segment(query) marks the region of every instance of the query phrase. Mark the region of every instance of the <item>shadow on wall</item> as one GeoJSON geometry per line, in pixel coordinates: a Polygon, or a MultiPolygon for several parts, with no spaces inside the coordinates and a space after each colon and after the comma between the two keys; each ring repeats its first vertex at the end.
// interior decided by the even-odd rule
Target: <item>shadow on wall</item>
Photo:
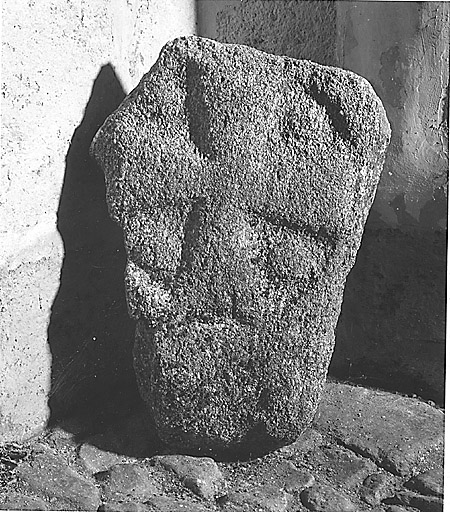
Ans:
{"type": "Polygon", "coordinates": [[[380,227],[374,220],[377,214],[372,209],[364,234],[355,265],[348,277],[343,300],[342,311],[336,330],[336,345],[330,367],[330,374],[335,377],[366,385],[414,395],[444,405],[445,368],[446,296],[446,232],[439,230],[419,230],[408,217],[403,224],[411,229],[399,229],[380,227]]]}
{"type": "Polygon", "coordinates": [[[52,358],[51,391],[49,401],[51,424],[63,416],[69,416],[81,411],[94,411],[100,408],[115,413],[124,403],[131,405],[137,394],[131,352],[134,335],[134,324],[129,318],[126,307],[123,277],[125,258],[121,230],[110,220],[105,200],[105,189],[103,175],[89,155],[89,147],[94,135],[109,114],[114,112],[126,95],[112,66],[108,64],[102,67],[93,85],[92,92],[81,123],[74,132],[66,159],[65,177],[59,205],[57,226],[64,242],[65,254],[61,273],[59,290],[53,304],[48,333],[48,337],[52,358]]]}

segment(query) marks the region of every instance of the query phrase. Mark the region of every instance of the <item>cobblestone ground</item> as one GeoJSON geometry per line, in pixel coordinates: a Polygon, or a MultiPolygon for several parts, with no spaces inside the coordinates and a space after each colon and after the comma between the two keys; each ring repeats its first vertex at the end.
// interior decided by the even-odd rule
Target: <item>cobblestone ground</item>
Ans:
{"type": "Polygon", "coordinates": [[[96,430],[93,425],[76,420],[52,429],[28,445],[11,445],[0,447],[0,510],[82,510],[110,512],[245,512],[352,512],[363,511],[388,512],[443,511],[443,451],[444,411],[418,399],[365,388],[330,382],[312,426],[295,443],[263,457],[242,461],[217,461],[209,457],[196,457],[164,452],[148,435],[141,411],[96,430]]]}

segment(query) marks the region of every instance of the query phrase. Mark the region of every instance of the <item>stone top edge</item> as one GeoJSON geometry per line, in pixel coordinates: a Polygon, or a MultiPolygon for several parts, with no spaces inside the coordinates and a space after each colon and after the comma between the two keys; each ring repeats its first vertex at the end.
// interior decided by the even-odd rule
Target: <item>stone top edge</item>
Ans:
{"type": "Polygon", "coordinates": [[[336,66],[321,64],[310,59],[297,59],[289,56],[273,54],[247,45],[232,43],[224,43],[212,39],[194,35],[182,36],[167,42],[162,48],[155,64],[155,66],[159,64],[165,54],[184,48],[191,50],[201,50],[200,44],[208,46],[215,49],[220,52],[226,49],[231,50],[235,50],[254,55],[272,62],[288,62],[295,66],[300,66],[309,65],[321,70],[329,70],[335,73],[353,78],[363,86],[368,86],[376,97],[379,99],[369,81],[364,77],[352,71],[336,66]]]}
{"type": "MultiPolygon", "coordinates": [[[[291,67],[300,69],[307,66],[319,71],[326,71],[335,77],[347,78],[348,82],[353,82],[353,89],[363,91],[365,96],[371,99],[376,106],[377,113],[380,118],[380,126],[389,141],[391,134],[391,128],[382,102],[369,81],[362,76],[349,70],[333,66],[328,66],[306,59],[297,59],[286,56],[268,53],[250,46],[233,43],[223,43],[207,38],[194,35],[182,36],[169,41],[163,46],[155,63],[142,77],[135,89],[128,94],[123,103],[127,102],[128,97],[141,88],[150,75],[160,69],[172,67],[167,61],[173,53],[188,51],[184,57],[196,58],[195,52],[201,52],[206,48],[214,49],[217,54],[236,50],[242,55],[251,55],[261,60],[265,60],[269,63],[289,63],[291,67]]],[[[102,126],[94,136],[90,146],[90,154],[95,160],[95,146],[103,130],[102,126]]],[[[173,68],[177,65],[173,63],[173,68]]]]}
{"type": "MultiPolygon", "coordinates": [[[[341,139],[352,154],[370,156],[375,167],[373,172],[379,173],[382,153],[389,142],[391,131],[384,107],[368,81],[353,72],[304,60],[270,54],[248,46],[224,43],[196,36],[185,36],[170,41],[163,47],[155,64],[142,78],[138,85],[124,100],[121,105],[105,122],[94,137],[90,147],[90,153],[107,175],[110,195],[116,193],[117,197],[110,209],[111,216],[120,223],[115,211],[121,201],[125,179],[143,154],[140,144],[143,140],[147,153],[150,147],[164,147],[172,162],[179,157],[187,166],[186,176],[193,176],[193,168],[206,161],[214,167],[224,157],[218,150],[216,162],[202,146],[202,140],[207,136],[202,132],[193,141],[191,124],[185,114],[186,106],[184,99],[186,94],[198,94],[196,83],[200,83],[206,94],[217,95],[223,89],[229,97],[238,102],[242,91],[255,90],[254,96],[246,96],[250,117],[254,121],[253,112],[267,112],[261,105],[273,105],[274,117],[287,115],[288,122],[291,114],[289,110],[296,100],[302,116],[311,105],[320,105],[333,131],[341,133],[341,139]],[[134,158],[122,158],[126,147],[132,147],[134,158]],[[165,143],[165,136],[172,134],[174,142],[171,146],[165,143]],[[151,130],[157,130],[161,138],[148,136],[151,130]],[[180,137],[188,141],[185,146],[178,143],[180,137]],[[172,122],[177,116],[181,119],[179,125],[172,122]],[[272,100],[278,94],[280,99],[272,100]],[[187,147],[190,158],[186,157],[187,147]]],[[[334,148],[333,137],[323,138],[323,147],[334,148]]],[[[233,132],[225,129],[220,131],[235,140],[233,132]]],[[[230,143],[222,147],[240,147],[238,143],[230,143]]],[[[197,119],[199,113],[194,110],[193,119],[197,119]]],[[[299,151],[299,158],[308,158],[299,151]]],[[[302,139],[301,143],[306,146],[307,142],[302,139]]],[[[159,158],[159,148],[155,158],[159,158]]]]}
{"type": "Polygon", "coordinates": [[[382,130],[390,139],[391,133],[391,127],[382,102],[368,79],[350,70],[335,66],[326,65],[307,59],[298,59],[288,56],[272,54],[247,45],[220,42],[212,39],[194,35],[179,37],[167,42],[162,48],[157,60],[150,70],[142,76],[141,82],[154,71],[159,68],[167,68],[167,57],[178,52],[186,52],[185,59],[198,57],[195,52],[200,53],[206,49],[211,49],[217,54],[231,54],[237,52],[241,55],[253,56],[256,60],[265,61],[269,64],[276,63],[300,70],[308,67],[317,72],[326,72],[330,78],[345,79],[347,87],[351,87],[354,91],[359,90],[376,105],[381,123],[382,130]]]}

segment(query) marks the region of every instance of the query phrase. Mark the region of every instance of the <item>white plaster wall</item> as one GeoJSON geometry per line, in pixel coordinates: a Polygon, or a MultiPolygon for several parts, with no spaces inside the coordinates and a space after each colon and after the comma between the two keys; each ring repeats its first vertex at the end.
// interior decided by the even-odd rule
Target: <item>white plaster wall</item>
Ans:
{"type": "MultiPolygon", "coordinates": [[[[83,1],[45,0],[39,1],[20,0],[3,3],[2,79],[3,83],[2,112],[3,134],[0,197],[2,212],[0,223],[0,236],[13,233],[19,238],[18,231],[29,228],[41,222],[53,223],[63,178],[61,169],[73,131],[80,121],[91,91],[92,84],[103,64],[112,63],[126,93],[130,91],[155,61],[163,44],[174,37],[195,33],[195,0],[103,0],[83,1]]],[[[4,257],[14,249],[11,245],[2,243],[0,248],[4,257]]]]}
{"type": "Polygon", "coordinates": [[[195,33],[195,0],[17,0],[2,2],[2,147],[0,183],[0,442],[25,438],[42,428],[48,417],[47,397],[50,385],[51,357],[47,341],[47,329],[53,301],[58,291],[61,268],[64,256],[64,245],[57,227],[57,213],[65,175],[66,158],[74,132],[82,119],[94,81],[103,65],[111,64],[125,92],[129,92],[155,61],[163,44],[176,37],[195,33]]]}

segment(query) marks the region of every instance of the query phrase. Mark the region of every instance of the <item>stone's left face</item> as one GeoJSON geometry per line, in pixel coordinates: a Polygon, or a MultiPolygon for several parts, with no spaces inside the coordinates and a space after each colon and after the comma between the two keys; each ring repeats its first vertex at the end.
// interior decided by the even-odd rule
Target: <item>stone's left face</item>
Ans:
{"type": "Polygon", "coordinates": [[[348,72],[301,61],[272,56],[252,49],[191,37],[177,40],[165,46],[157,63],[98,132],[91,149],[105,172],[110,213],[123,227],[128,258],[125,280],[130,314],[138,320],[134,352],[135,368],[141,394],[150,408],[161,438],[175,446],[192,450],[266,449],[294,440],[313,419],[334,345],[334,328],[338,318],[346,276],[352,266],[380,174],[389,128],[381,104],[366,81],[348,72]]]}

